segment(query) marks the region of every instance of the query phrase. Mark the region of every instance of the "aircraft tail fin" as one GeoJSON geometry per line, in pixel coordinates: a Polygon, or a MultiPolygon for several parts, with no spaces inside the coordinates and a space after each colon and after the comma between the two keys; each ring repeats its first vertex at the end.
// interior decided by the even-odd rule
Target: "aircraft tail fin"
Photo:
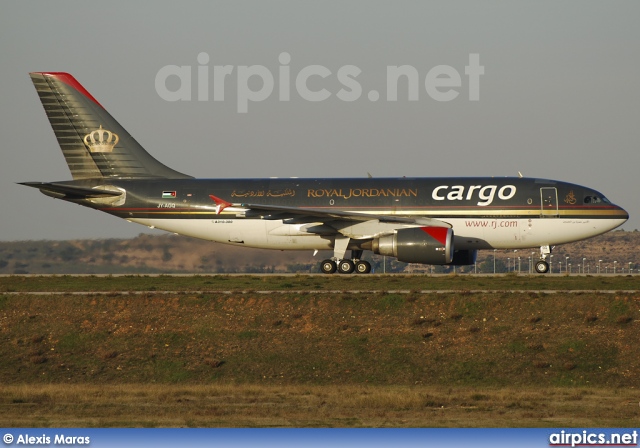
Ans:
{"type": "Polygon", "coordinates": [[[94,178],[188,178],[192,177],[176,171],[164,165],[150,155],[105,109],[73,76],[67,73],[49,72],[32,72],[30,76],[44,108],[74,180],[94,178]]]}

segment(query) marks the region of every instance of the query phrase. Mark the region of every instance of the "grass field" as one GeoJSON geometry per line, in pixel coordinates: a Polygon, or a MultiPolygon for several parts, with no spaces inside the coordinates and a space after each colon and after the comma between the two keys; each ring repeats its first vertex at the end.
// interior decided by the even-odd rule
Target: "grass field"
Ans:
{"type": "Polygon", "coordinates": [[[640,336],[638,332],[640,298],[635,277],[441,277],[399,276],[345,277],[341,276],[63,277],[0,277],[0,282],[0,367],[0,426],[513,426],[638,426],[640,419],[640,336]],[[99,294],[36,295],[11,291],[103,291],[99,294]],[[539,294],[535,289],[562,291],[539,294]],[[134,295],[114,291],[145,291],[134,295]],[[436,294],[430,288],[451,291],[436,294]],[[587,292],[561,292],[572,288],[587,292]]]}
{"type": "Polygon", "coordinates": [[[365,275],[317,275],[205,275],[183,276],[160,275],[86,276],[10,276],[0,277],[0,292],[43,291],[210,291],[231,290],[303,290],[326,291],[378,291],[401,290],[421,291],[438,290],[601,290],[640,290],[640,275],[604,275],[600,276],[582,275],[524,275],[507,274],[494,276],[490,275],[365,275]]]}
{"type": "Polygon", "coordinates": [[[233,384],[217,385],[42,385],[8,385],[0,388],[1,426],[8,427],[330,427],[638,427],[640,391],[598,388],[497,388],[345,385],[331,386],[290,385],[286,386],[233,384]]]}

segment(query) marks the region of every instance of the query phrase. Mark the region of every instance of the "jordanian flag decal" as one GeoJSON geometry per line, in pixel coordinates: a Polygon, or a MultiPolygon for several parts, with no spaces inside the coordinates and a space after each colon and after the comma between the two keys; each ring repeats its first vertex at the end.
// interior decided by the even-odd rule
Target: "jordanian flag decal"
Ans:
{"type": "Polygon", "coordinates": [[[162,198],[169,199],[175,199],[176,197],[176,191],[163,191],[162,194],[162,198]]]}

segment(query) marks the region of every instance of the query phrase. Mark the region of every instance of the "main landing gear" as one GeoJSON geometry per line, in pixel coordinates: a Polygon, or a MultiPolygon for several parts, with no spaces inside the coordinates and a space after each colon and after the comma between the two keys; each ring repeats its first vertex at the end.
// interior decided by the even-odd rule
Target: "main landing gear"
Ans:
{"type": "Polygon", "coordinates": [[[332,259],[327,259],[321,262],[321,271],[326,274],[331,274],[337,272],[343,274],[349,274],[353,273],[364,274],[371,272],[371,266],[369,262],[360,259],[363,251],[359,250],[352,250],[352,259],[346,259],[338,260],[337,262],[332,259]]]}
{"type": "Polygon", "coordinates": [[[551,248],[548,246],[540,246],[540,253],[541,259],[535,263],[535,268],[536,272],[543,274],[549,272],[549,264],[546,260],[547,255],[551,254],[551,248]]]}

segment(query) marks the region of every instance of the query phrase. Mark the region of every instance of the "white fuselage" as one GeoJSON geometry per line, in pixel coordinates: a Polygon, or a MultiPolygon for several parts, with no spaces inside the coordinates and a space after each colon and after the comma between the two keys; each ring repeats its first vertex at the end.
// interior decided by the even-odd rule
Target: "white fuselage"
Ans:
{"type": "MultiPolygon", "coordinates": [[[[453,226],[456,249],[515,249],[564,244],[589,238],[604,233],[617,227],[624,223],[626,219],[521,218],[520,219],[440,218],[453,226]]],[[[218,219],[174,219],[136,218],[129,221],[179,234],[222,243],[256,248],[290,250],[320,250],[333,248],[333,237],[304,232],[304,226],[293,224],[286,224],[283,220],[231,219],[222,217],[218,219]]]]}

